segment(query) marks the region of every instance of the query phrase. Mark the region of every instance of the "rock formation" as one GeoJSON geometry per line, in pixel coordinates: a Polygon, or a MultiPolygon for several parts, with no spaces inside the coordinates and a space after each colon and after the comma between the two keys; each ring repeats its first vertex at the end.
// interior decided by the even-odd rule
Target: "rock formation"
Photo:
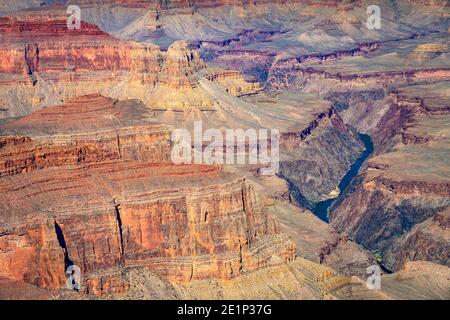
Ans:
{"type": "Polygon", "coordinates": [[[331,108],[325,112],[317,114],[315,119],[311,122],[309,126],[297,135],[287,134],[283,138],[283,143],[291,153],[297,155],[296,160],[286,161],[282,161],[279,174],[290,182],[293,196],[304,206],[309,209],[313,207],[315,203],[325,200],[326,197],[335,190],[339,181],[363,149],[356,132],[344,124],[334,109],[331,108]],[[327,156],[323,157],[321,154],[326,146],[336,146],[335,148],[327,150],[327,156]]]}
{"type": "Polygon", "coordinates": [[[190,165],[174,166],[170,161],[170,134],[164,127],[143,123],[144,106],[132,101],[121,102],[96,96],[88,96],[71,101],[66,105],[48,108],[16,121],[8,123],[1,129],[26,133],[20,136],[5,136],[1,141],[2,175],[1,183],[5,201],[1,203],[2,229],[0,259],[0,274],[4,277],[37,285],[46,288],[59,288],[65,285],[64,271],[69,261],[82,269],[84,290],[97,294],[127,290],[128,285],[121,277],[124,267],[143,266],[166,278],[178,281],[186,281],[211,277],[230,279],[242,273],[291,260],[295,257],[295,245],[285,236],[280,233],[276,221],[268,215],[260,204],[250,184],[235,175],[225,173],[215,167],[202,165],[190,165]]]}
{"type": "Polygon", "coordinates": [[[0,105],[5,107],[0,110],[0,118],[24,115],[47,106],[57,105],[75,97],[90,94],[100,94],[122,99],[136,98],[142,100],[148,107],[156,109],[214,109],[213,99],[206,93],[197,88],[199,79],[205,76],[209,79],[223,84],[230,93],[237,95],[255,92],[259,89],[257,84],[246,82],[236,71],[216,70],[207,70],[204,62],[195,51],[189,49],[185,41],[176,42],[164,53],[155,45],[119,40],[110,36],[94,25],[82,22],[80,30],[68,30],[61,10],[56,10],[52,16],[39,11],[33,16],[25,12],[11,18],[7,17],[1,18],[0,25],[3,42],[0,51],[5,60],[0,69],[0,88],[0,105]]]}
{"type": "Polygon", "coordinates": [[[347,198],[343,199],[329,219],[337,229],[347,233],[359,243],[370,249],[379,252],[386,266],[395,271],[401,269],[408,260],[425,260],[448,265],[448,230],[447,221],[449,201],[448,160],[448,97],[443,95],[440,85],[410,86],[394,94],[395,102],[381,119],[373,133],[378,145],[378,155],[369,160],[366,169],[352,187],[347,198]]]}

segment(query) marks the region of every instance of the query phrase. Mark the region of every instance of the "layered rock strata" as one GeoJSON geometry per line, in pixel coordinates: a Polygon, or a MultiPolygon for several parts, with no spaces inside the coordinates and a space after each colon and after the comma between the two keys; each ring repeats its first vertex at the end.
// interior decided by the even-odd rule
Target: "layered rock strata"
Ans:
{"type": "Polygon", "coordinates": [[[250,183],[235,175],[224,173],[217,167],[202,165],[188,165],[174,166],[170,161],[170,132],[159,125],[143,124],[146,120],[138,113],[146,108],[136,102],[121,102],[96,96],[88,96],[59,107],[49,108],[5,125],[1,130],[12,133],[16,130],[27,132],[23,137],[5,136],[1,139],[2,176],[0,183],[4,198],[0,209],[2,222],[0,261],[0,276],[48,288],[61,288],[65,286],[64,268],[73,263],[81,268],[83,291],[98,294],[128,290],[128,285],[122,276],[127,267],[143,266],[168,280],[183,281],[213,277],[224,279],[234,278],[242,273],[289,261],[295,257],[295,244],[280,232],[276,221],[264,211],[250,183]],[[67,122],[54,121],[60,117],[68,118],[67,122]],[[59,135],[45,135],[56,129],[59,135]],[[97,118],[98,122],[88,120],[91,116],[97,118]]]}
{"type": "Polygon", "coordinates": [[[356,132],[345,124],[332,106],[327,111],[317,114],[315,119],[302,132],[282,135],[282,144],[295,159],[282,161],[280,165],[280,176],[289,181],[292,194],[301,205],[307,208],[312,208],[314,204],[326,199],[336,188],[342,176],[346,173],[350,166],[362,151],[363,147],[356,132]]]}
{"type": "Polygon", "coordinates": [[[165,53],[156,45],[116,39],[107,34],[94,25],[83,22],[80,30],[69,30],[61,9],[52,14],[39,11],[35,13],[25,12],[13,17],[2,17],[0,21],[2,40],[0,51],[5,61],[0,67],[0,117],[5,118],[24,115],[47,106],[57,105],[76,97],[88,94],[98,94],[123,99],[135,98],[143,101],[149,107],[155,109],[189,109],[210,110],[214,109],[214,101],[210,96],[198,87],[198,80],[205,77],[222,85],[232,94],[237,95],[253,93],[259,90],[258,84],[245,81],[236,71],[214,70],[207,70],[205,62],[199,57],[198,53],[190,49],[185,41],[174,42],[165,53]]]}
{"type": "Polygon", "coordinates": [[[369,160],[366,168],[331,215],[329,220],[338,230],[348,234],[359,243],[378,253],[387,267],[395,271],[401,269],[408,260],[425,260],[448,265],[448,207],[450,203],[448,163],[448,98],[440,85],[428,85],[408,87],[395,92],[395,102],[381,119],[373,132],[378,148],[378,155],[369,160]]]}

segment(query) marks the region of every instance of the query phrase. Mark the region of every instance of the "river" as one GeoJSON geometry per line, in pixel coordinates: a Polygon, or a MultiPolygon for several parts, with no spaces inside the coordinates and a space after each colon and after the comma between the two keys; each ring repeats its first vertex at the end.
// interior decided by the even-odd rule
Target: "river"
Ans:
{"type": "MultiPolygon", "coordinates": [[[[360,139],[362,140],[365,146],[365,150],[361,153],[358,159],[351,165],[349,169],[343,177],[340,182],[338,186],[341,194],[343,193],[350,183],[355,176],[357,175],[360,168],[364,162],[370,155],[374,150],[373,143],[370,136],[365,134],[359,134],[360,139]]],[[[332,204],[338,199],[334,198],[317,203],[312,210],[313,213],[322,220],[328,223],[328,219],[329,209],[332,204]]]]}

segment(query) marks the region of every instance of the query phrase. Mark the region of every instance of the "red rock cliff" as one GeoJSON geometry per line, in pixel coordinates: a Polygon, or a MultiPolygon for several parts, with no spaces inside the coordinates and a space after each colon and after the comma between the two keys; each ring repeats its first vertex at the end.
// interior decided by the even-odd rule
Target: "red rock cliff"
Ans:
{"type": "Polygon", "coordinates": [[[184,281],[214,277],[228,280],[243,273],[290,260],[295,257],[295,246],[291,240],[279,232],[278,224],[260,204],[252,186],[242,178],[222,171],[217,167],[202,165],[173,165],[170,161],[170,134],[161,127],[144,123],[145,108],[136,102],[121,102],[96,96],[87,96],[58,107],[50,108],[3,126],[1,130],[11,134],[0,139],[0,161],[2,165],[0,187],[4,200],[0,205],[1,230],[0,235],[0,276],[49,288],[65,287],[64,269],[70,261],[81,268],[83,290],[97,294],[126,290],[128,286],[120,274],[126,267],[141,266],[174,281],[184,281]],[[14,136],[14,131],[27,132],[29,136],[14,136]],[[99,121],[88,121],[93,116],[99,121]],[[60,134],[51,134],[56,129],[60,134]]]}

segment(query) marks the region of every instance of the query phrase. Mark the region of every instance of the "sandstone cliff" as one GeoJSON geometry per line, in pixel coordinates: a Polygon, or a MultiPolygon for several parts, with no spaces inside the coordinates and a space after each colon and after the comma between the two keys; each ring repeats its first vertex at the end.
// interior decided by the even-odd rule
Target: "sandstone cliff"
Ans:
{"type": "Polygon", "coordinates": [[[121,99],[137,98],[143,101],[149,107],[155,109],[185,109],[214,110],[214,99],[198,87],[199,80],[206,77],[209,81],[216,82],[234,95],[253,93],[259,90],[258,84],[245,81],[236,71],[226,70],[207,69],[206,65],[197,52],[189,48],[186,41],[174,42],[166,53],[156,45],[116,39],[107,34],[94,25],[83,22],[80,30],[68,30],[63,11],[57,10],[52,16],[40,10],[33,14],[26,12],[13,17],[1,17],[0,28],[3,40],[0,46],[0,52],[6,61],[0,67],[0,118],[5,118],[24,115],[47,106],[54,106],[79,96],[90,94],[100,94],[121,99]]]}
{"type": "Polygon", "coordinates": [[[295,256],[295,245],[279,231],[277,223],[259,203],[251,184],[235,175],[225,173],[216,167],[201,165],[174,166],[170,161],[170,132],[159,125],[145,124],[145,107],[135,102],[121,102],[96,96],[88,96],[72,101],[66,105],[46,109],[22,119],[7,124],[1,129],[12,133],[17,130],[29,135],[19,137],[5,136],[1,141],[2,174],[1,187],[5,199],[0,208],[2,223],[0,261],[0,276],[49,288],[62,288],[65,284],[64,268],[73,263],[82,269],[84,291],[97,294],[125,291],[129,286],[122,276],[126,267],[143,266],[168,279],[180,281],[213,277],[231,279],[243,273],[292,260],[295,256]],[[100,120],[91,122],[91,116],[100,120]],[[68,121],[57,121],[62,117],[68,121]]]}

